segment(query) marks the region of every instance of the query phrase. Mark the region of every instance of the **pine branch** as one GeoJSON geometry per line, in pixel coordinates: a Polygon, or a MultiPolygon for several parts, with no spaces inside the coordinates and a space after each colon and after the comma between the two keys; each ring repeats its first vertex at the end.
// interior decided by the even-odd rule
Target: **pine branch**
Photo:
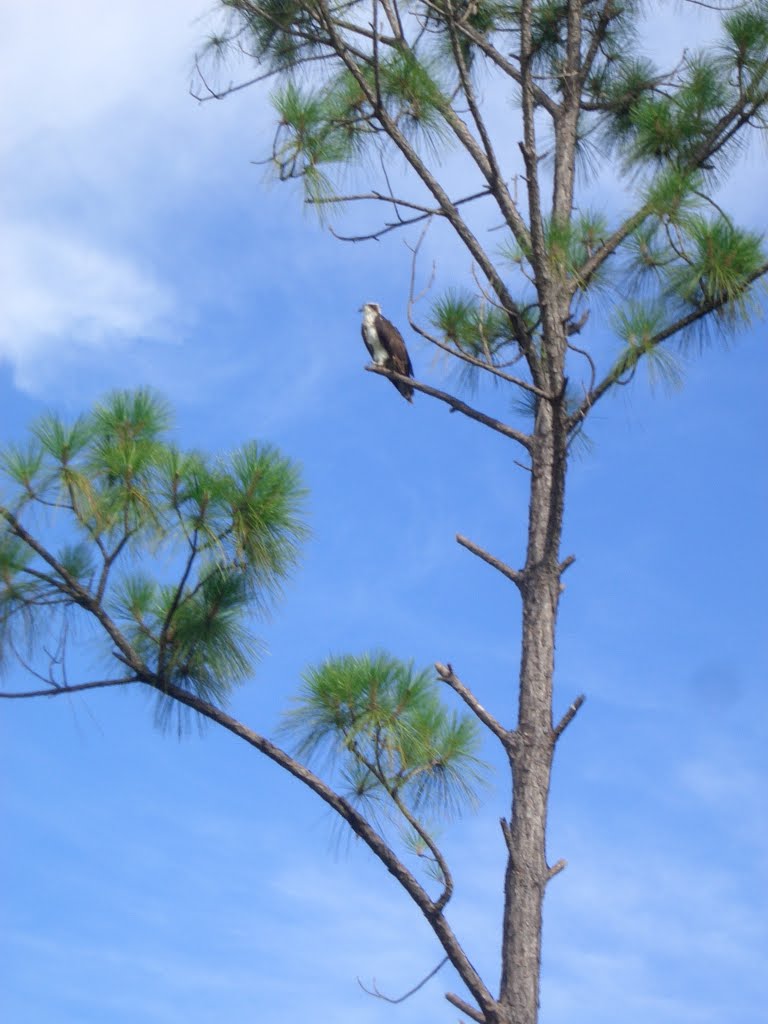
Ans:
{"type": "MultiPolygon", "coordinates": [[[[727,295],[721,295],[702,303],[699,308],[673,322],[669,326],[658,332],[643,345],[646,352],[662,344],[716,311],[726,306],[733,299],[727,295]]],[[[591,409],[614,385],[618,383],[624,372],[624,367],[617,366],[604,377],[588,394],[577,410],[569,418],[569,431],[585,418],[591,409]]],[[[768,274],[768,261],[747,277],[743,287],[744,291],[757,280],[768,274]]]]}
{"type": "Polygon", "coordinates": [[[342,797],[311,771],[279,747],[219,708],[171,683],[151,682],[155,689],[217,724],[262,753],[311,790],[333,810],[371,850],[403,887],[429,923],[451,962],[479,1005],[490,1019],[496,1008],[496,1002],[469,960],[445,918],[428,894],[375,829],[342,797]]]}
{"type": "Polygon", "coordinates": [[[132,668],[139,677],[149,682],[149,671],[137,657],[135,651],[89,590],[81,585],[44,547],[31,536],[16,517],[6,508],[0,505],[0,515],[8,524],[10,531],[46,562],[62,580],[63,584],[58,584],[54,579],[50,581],[64,592],[68,593],[73,602],[93,614],[105,630],[123,657],[125,664],[132,668]]]}

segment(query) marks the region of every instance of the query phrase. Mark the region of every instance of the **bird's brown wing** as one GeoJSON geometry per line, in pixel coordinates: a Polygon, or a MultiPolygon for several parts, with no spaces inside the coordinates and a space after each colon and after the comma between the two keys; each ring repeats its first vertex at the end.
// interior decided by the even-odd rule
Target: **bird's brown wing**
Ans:
{"type": "Polygon", "coordinates": [[[413,370],[409,354],[399,330],[380,314],[377,318],[376,326],[383,343],[391,359],[391,369],[406,376],[413,376],[413,370]]]}
{"type": "MultiPolygon", "coordinates": [[[[397,328],[383,316],[379,315],[376,320],[376,329],[389,357],[389,368],[405,376],[412,377],[413,371],[411,360],[402,337],[397,328]]],[[[411,403],[413,395],[413,388],[409,385],[393,380],[392,383],[402,396],[411,403]]]]}

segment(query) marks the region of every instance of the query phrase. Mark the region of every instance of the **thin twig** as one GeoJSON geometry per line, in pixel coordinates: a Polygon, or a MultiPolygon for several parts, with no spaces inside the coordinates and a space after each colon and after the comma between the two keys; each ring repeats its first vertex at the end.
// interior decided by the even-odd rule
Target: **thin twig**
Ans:
{"type": "Polygon", "coordinates": [[[104,680],[72,685],[60,686],[52,682],[50,688],[34,691],[22,691],[10,692],[0,691],[0,698],[8,699],[58,696],[64,694],[78,692],[92,689],[123,685],[142,681],[136,675],[115,680],[104,680]]]}
{"type": "MultiPolygon", "coordinates": [[[[417,296],[413,295],[415,275],[415,261],[421,242],[421,238],[415,247],[409,247],[413,253],[411,280],[411,292],[409,297],[407,313],[409,324],[413,330],[431,344],[445,353],[481,370],[543,398],[547,397],[547,393],[528,381],[506,373],[491,362],[482,360],[453,346],[447,344],[423,328],[415,319],[412,311],[414,306],[428,291],[434,278],[434,267],[428,286],[417,296]]],[[[492,303],[500,309],[506,314],[506,310],[496,303],[492,303]]],[[[511,362],[518,362],[519,356],[511,362]]],[[[484,297],[488,297],[481,287],[484,297]]]]}
{"type": "MultiPolygon", "coordinates": [[[[323,199],[307,199],[306,202],[311,205],[320,205],[364,200],[388,202],[395,206],[402,206],[422,212],[411,218],[403,218],[398,215],[398,220],[394,222],[387,222],[382,228],[366,234],[349,236],[339,234],[332,226],[328,228],[334,237],[341,241],[354,243],[379,239],[392,231],[419,223],[433,216],[447,216],[444,210],[437,208],[428,208],[412,202],[400,200],[394,197],[388,197],[376,192],[347,196],[331,197],[323,199]]],[[[486,189],[455,201],[453,205],[457,207],[461,205],[489,195],[490,191],[486,189]]]]}
{"type": "Polygon", "coordinates": [[[586,393],[590,393],[594,389],[596,378],[596,368],[594,360],[589,352],[585,349],[582,349],[566,339],[566,344],[568,348],[585,358],[590,368],[590,383],[586,393]]]}
{"type": "Polygon", "coordinates": [[[430,972],[416,985],[402,996],[397,998],[389,997],[379,991],[374,978],[372,984],[372,989],[367,988],[357,977],[357,981],[362,990],[368,994],[391,1004],[398,1004],[403,1002],[422,988],[430,979],[436,975],[439,971],[448,961],[448,956],[445,956],[434,969],[430,972]]]}

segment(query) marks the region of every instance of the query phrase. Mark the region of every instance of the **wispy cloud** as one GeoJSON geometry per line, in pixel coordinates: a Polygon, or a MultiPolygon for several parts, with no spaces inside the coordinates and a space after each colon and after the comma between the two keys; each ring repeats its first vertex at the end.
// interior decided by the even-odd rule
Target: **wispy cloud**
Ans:
{"type": "Polygon", "coordinates": [[[18,386],[32,391],[40,377],[46,377],[44,358],[53,350],[57,361],[72,362],[130,339],[167,338],[175,301],[169,288],[151,277],[129,259],[63,231],[32,224],[5,224],[0,227],[3,239],[0,255],[0,357],[14,365],[18,386]]]}
{"type": "Polygon", "coordinates": [[[0,215],[0,360],[11,364],[17,388],[41,393],[72,365],[119,366],[114,349],[146,341],[178,337],[194,316],[188,296],[181,298],[173,270],[174,253],[160,236],[165,229],[163,217],[177,195],[195,193],[217,169],[214,147],[199,146],[199,130],[226,130],[227,112],[217,122],[197,116],[197,131],[190,129],[198,109],[185,91],[194,49],[205,28],[196,18],[206,9],[178,1],[158,6],[142,2],[121,9],[86,0],[67,7],[40,1],[9,10],[0,47],[0,88],[15,99],[0,111],[0,150],[4,163],[3,199],[11,214],[0,215]]]}

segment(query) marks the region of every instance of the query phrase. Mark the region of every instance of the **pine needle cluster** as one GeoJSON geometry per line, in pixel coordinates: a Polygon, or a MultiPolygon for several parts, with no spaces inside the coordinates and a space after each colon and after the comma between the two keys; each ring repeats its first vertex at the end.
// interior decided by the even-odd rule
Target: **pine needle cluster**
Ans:
{"type": "Polygon", "coordinates": [[[173,682],[206,699],[224,700],[232,687],[250,676],[261,646],[254,632],[254,614],[267,612],[297,562],[300,543],[306,533],[301,517],[304,495],[296,466],[273,448],[250,443],[221,460],[179,450],[169,440],[170,414],[164,402],[148,390],[115,392],[88,414],[69,423],[51,413],[35,424],[29,445],[8,447],[0,457],[0,468],[5,479],[2,531],[0,535],[0,643],[5,653],[18,649],[18,626],[40,641],[66,620],[87,613],[111,624],[110,645],[123,660],[131,650],[134,670],[160,684],[173,682]],[[153,573],[146,571],[151,552],[153,573]]]}

